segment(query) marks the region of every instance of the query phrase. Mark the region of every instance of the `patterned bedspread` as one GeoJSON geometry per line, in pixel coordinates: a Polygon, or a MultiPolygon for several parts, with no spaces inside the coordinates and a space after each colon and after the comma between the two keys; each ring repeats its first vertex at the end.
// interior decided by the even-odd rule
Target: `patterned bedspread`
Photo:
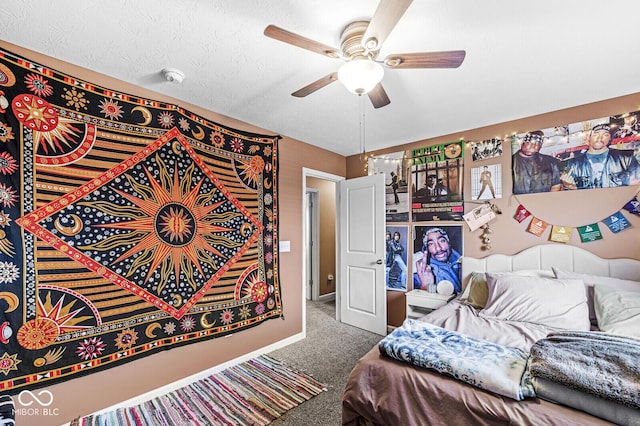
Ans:
{"type": "Polygon", "coordinates": [[[640,357],[640,340],[596,332],[576,332],[551,333],[546,339],[541,339],[532,346],[531,351],[530,372],[532,377],[540,377],[580,391],[584,392],[640,410],[640,365],[637,361],[640,357]]]}
{"type": "Polygon", "coordinates": [[[401,327],[397,328],[379,343],[380,352],[395,359],[438,371],[477,387],[517,400],[522,400],[527,397],[534,397],[535,393],[526,373],[528,354],[520,349],[500,345],[474,338],[424,322],[407,319],[401,327]]]}

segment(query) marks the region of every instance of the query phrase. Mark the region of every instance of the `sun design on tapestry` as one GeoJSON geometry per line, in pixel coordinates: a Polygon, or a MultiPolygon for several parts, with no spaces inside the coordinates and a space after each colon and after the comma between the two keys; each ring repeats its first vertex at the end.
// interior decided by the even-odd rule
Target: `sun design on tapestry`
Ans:
{"type": "Polygon", "coordinates": [[[36,160],[39,164],[48,165],[69,164],[77,161],[88,153],[95,141],[96,128],[95,124],[75,122],[68,118],[59,115],[55,108],[45,100],[37,96],[28,94],[21,94],[12,100],[12,111],[21,124],[32,131],[33,142],[37,147],[36,160]]]}
{"type": "Polygon", "coordinates": [[[21,226],[88,268],[179,319],[200,299],[258,238],[263,227],[239,201],[234,199],[175,128],[132,157],[76,190],[17,220],[21,226]]]}

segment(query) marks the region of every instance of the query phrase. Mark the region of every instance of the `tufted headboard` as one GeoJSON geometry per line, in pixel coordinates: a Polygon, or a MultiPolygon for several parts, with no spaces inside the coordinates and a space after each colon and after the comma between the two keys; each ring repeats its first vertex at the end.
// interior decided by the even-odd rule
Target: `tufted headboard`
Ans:
{"type": "Polygon", "coordinates": [[[482,258],[462,257],[462,277],[463,287],[467,283],[472,272],[504,272],[520,270],[544,270],[551,271],[552,266],[563,270],[601,276],[607,276],[629,280],[640,281],[640,260],[624,258],[614,259],[604,259],[584,249],[575,246],[555,244],[548,244],[530,247],[514,255],[495,254],[482,258]]]}

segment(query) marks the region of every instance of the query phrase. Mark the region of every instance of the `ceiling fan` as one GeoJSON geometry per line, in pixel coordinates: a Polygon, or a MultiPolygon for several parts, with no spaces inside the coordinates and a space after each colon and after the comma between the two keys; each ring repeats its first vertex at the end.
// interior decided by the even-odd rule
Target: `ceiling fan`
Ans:
{"type": "Polygon", "coordinates": [[[340,79],[351,92],[361,95],[366,93],[376,109],[390,104],[389,97],[380,82],[384,72],[381,64],[390,69],[429,68],[458,68],[467,54],[464,50],[394,54],[389,55],[380,62],[377,57],[382,45],[412,2],[412,0],[381,0],[370,21],[355,21],[346,26],[341,35],[340,50],[273,25],[267,26],[264,31],[265,36],[332,58],[340,58],[346,61],[337,72],[333,72],[292,93],[296,97],[304,97],[340,79]]]}

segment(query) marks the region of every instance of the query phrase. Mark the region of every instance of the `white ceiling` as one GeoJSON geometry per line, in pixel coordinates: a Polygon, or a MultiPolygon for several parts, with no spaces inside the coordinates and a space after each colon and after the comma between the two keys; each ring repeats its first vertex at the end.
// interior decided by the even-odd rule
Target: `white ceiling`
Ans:
{"type": "MultiPolygon", "coordinates": [[[[132,83],[287,136],[345,155],[360,153],[360,98],[348,92],[338,81],[302,99],[289,94],[337,69],[343,61],[329,58],[263,36],[268,23],[338,48],[341,29],[354,20],[371,18],[376,8],[378,0],[69,0],[16,0],[0,2],[0,39],[132,83]],[[187,74],[181,85],[167,83],[159,72],[166,67],[178,68],[187,74]]],[[[459,69],[386,70],[382,83],[392,103],[380,109],[373,109],[368,99],[364,99],[365,149],[369,151],[476,128],[640,91],[640,55],[638,29],[640,2],[636,0],[606,2],[599,0],[415,0],[387,39],[379,55],[421,51],[466,50],[467,57],[459,69]]]]}

